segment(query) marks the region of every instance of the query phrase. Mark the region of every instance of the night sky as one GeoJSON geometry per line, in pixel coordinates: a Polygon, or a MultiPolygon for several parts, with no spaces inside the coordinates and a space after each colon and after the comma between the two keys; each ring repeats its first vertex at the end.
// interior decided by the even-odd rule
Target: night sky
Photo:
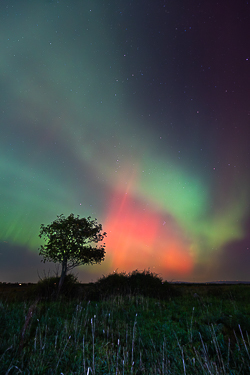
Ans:
{"type": "Polygon", "coordinates": [[[42,240],[38,237],[41,224],[50,224],[59,214],[96,218],[107,233],[105,261],[100,265],[77,267],[75,272],[81,282],[96,281],[99,277],[117,271],[149,270],[161,275],[164,280],[200,281],[225,280],[250,280],[250,25],[250,2],[244,0],[220,2],[213,0],[198,1],[194,0],[57,0],[0,0],[0,150],[1,154],[0,163],[0,282],[37,282],[45,274],[53,274],[56,266],[52,263],[42,264],[38,252],[42,240]]]}

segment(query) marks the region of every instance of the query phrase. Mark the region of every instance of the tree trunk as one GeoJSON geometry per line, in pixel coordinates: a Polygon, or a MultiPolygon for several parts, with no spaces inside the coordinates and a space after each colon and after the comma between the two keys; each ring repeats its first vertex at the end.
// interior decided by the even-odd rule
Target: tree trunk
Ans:
{"type": "Polygon", "coordinates": [[[59,282],[57,294],[57,298],[59,295],[64,281],[67,271],[67,258],[64,258],[62,262],[62,267],[61,276],[59,282]]]}

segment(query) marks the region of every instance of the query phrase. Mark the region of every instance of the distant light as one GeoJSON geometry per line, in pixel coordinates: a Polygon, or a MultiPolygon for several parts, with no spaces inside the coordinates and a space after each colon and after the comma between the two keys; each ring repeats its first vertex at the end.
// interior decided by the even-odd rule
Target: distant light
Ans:
{"type": "Polygon", "coordinates": [[[23,284],[19,283],[19,286],[23,284]]]}

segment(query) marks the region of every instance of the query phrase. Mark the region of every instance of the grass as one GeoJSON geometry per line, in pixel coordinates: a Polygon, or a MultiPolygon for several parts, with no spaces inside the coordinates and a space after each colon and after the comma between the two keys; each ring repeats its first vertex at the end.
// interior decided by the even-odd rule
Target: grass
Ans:
{"type": "Polygon", "coordinates": [[[34,299],[34,289],[23,301],[11,294],[9,299],[4,293],[0,303],[0,374],[163,374],[250,374],[250,342],[248,333],[250,329],[250,290],[248,285],[220,286],[183,286],[166,285],[157,275],[135,271],[131,275],[117,274],[104,277],[96,283],[87,285],[82,289],[77,285],[80,297],[69,298],[63,296],[56,301],[40,297],[40,301],[34,299]],[[146,295],[147,287],[150,295],[155,286],[157,298],[146,295]]]}

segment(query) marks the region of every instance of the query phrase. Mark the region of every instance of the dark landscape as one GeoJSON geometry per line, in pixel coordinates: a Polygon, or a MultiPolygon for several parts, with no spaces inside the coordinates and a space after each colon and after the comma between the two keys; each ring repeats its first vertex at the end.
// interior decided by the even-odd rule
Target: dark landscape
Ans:
{"type": "Polygon", "coordinates": [[[159,276],[148,271],[136,271],[129,274],[115,273],[103,277],[94,283],[80,284],[74,275],[67,275],[61,294],[57,299],[55,292],[60,277],[45,278],[36,284],[0,284],[0,326],[1,330],[0,363],[0,374],[183,374],[250,374],[250,345],[248,333],[250,328],[250,286],[246,283],[217,284],[171,283],[162,280],[159,276]]]}

